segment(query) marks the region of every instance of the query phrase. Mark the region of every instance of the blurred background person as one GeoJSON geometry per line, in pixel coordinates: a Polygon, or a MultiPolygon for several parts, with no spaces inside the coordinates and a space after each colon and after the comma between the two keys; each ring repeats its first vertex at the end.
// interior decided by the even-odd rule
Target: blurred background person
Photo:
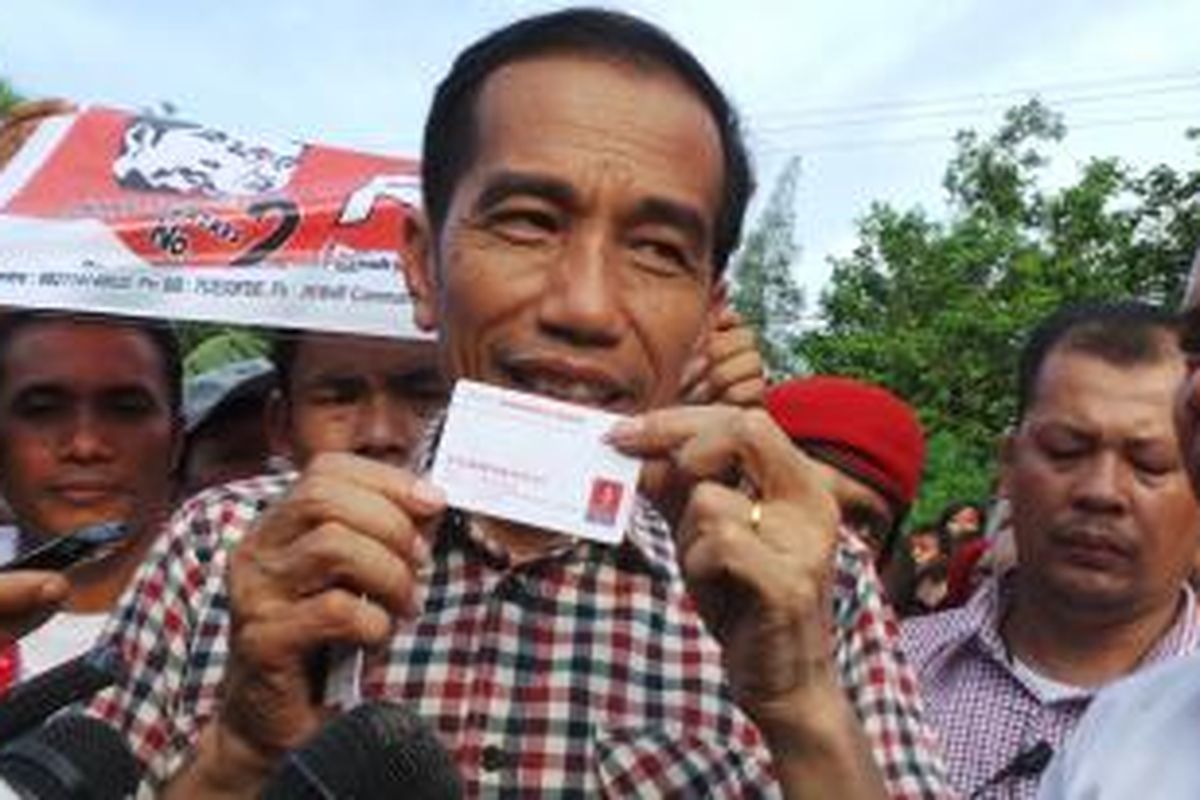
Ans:
{"type": "Polygon", "coordinates": [[[35,674],[88,648],[151,545],[171,508],[172,479],[182,439],[180,357],[174,334],[164,325],[145,321],[10,310],[0,317],[0,491],[10,504],[19,533],[18,550],[22,552],[92,524],[114,522],[126,525],[127,535],[113,551],[68,571],[69,593],[61,599],[66,610],[23,639],[15,653],[20,665],[13,677],[35,674]]]}
{"type": "Polygon", "coordinates": [[[815,376],[788,380],[769,388],[765,401],[766,410],[795,444],[815,461],[841,511],[842,524],[851,531],[871,550],[877,569],[883,566],[890,556],[898,531],[918,493],[925,453],[925,435],[913,408],[885,388],[849,377],[815,376]]]}
{"type": "Polygon", "coordinates": [[[1155,664],[1194,651],[1200,636],[1195,595],[1186,581],[1200,528],[1200,509],[1190,487],[1172,417],[1175,393],[1185,371],[1174,315],[1141,302],[1067,307],[1044,319],[1029,336],[1019,360],[1017,425],[1002,444],[1000,493],[1011,502],[1011,524],[1019,556],[1016,568],[989,579],[962,608],[906,620],[902,627],[905,649],[916,668],[930,718],[941,734],[952,782],[961,793],[993,792],[1013,797],[1032,797],[1049,754],[1063,744],[1100,687],[1155,664]]]}
{"type": "Polygon", "coordinates": [[[256,475],[266,471],[272,453],[267,428],[267,403],[275,384],[275,371],[271,362],[263,357],[230,362],[188,378],[184,387],[184,406],[185,434],[183,455],[180,467],[180,497],[186,497],[210,486],[256,475]]]}

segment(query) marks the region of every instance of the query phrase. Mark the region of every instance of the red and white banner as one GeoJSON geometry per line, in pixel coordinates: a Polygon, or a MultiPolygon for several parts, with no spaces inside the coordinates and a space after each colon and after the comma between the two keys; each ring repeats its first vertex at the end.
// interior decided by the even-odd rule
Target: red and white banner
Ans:
{"type": "Polygon", "coordinates": [[[90,108],[78,113],[46,118],[0,173],[0,306],[49,308],[418,338],[401,272],[402,231],[419,198],[417,162],[298,142],[244,138],[226,131],[169,118],[143,116],[106,108],[90,108]]]}

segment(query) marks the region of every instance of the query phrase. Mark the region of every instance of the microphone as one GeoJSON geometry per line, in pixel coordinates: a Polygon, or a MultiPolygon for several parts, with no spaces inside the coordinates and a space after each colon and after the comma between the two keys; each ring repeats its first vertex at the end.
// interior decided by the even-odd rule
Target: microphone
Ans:
{"type": "Polygon", "coordinates": [[[301,748],[287,755],[262,792],[260,800],[334,800],[338,798],[366,799],[403,797],[412,800],[459,800],[463,792],[459,775],[453,760],[429,726],[404,706],[386,701],[374,701],[362,704],[330,721],[301,748]]]}
{"type": "Polygon", "coordinates": [[[1047,767],[1054,753],[1052,746],[1046,740],[1039,740],[1031,746],[1021,751],[999,770],[989,778],[973,790],[967,800],[974,800],[985,790],[1013,778],[1031,778],[1040,775],[1047,767]]]}
{"type": "Polygon", "coordinates": [[[118,800],[132,796],[140,780],[140,766],[118,731],[98,719],[72,714],[57,717],[32,733],[0,748],[0,800],[118,800]]]}
{"type": "Polygon", "coordinates": [[[90,697],[94,693],[115,683],[124,676],[124,664],[116,645],[108,644],[93,649],[13,687],[0,704],[0,742],[5,742],[38,725],[57,710],[90,697]]]}

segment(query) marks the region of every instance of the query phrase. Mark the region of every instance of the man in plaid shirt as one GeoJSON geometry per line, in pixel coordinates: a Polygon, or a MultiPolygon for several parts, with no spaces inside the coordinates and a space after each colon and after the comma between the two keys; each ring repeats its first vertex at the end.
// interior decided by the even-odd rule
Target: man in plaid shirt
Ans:
{"type": "Polygon", "coordinates": [[[1030,336],[1021,356],[1017,426],[1002,449],[1002,492],[1009,498],[1019,563],[1015,569],[985,583],[965,607],[904,622],[904,643],[917,668],[932,720],[942,739],[952,782],[971,797],[1033,798],[1050,755],[1067,740],[1100,687],[1151,664],[1194,651],[1200,632],[1194,595],[1187,582],[1200,526],[1200,511],[1190,486],[1172,418],[1174,395],[1186,371],[1172,313],[1141,303],[1065,308],[1043,321],[1030,336]]]}
{"type": "Polygon", "coordinates": [[[621,545],[605,546],[446,511],[440,491],[409,470],[349,454],[318,454],[299,477],[267,478],[212,490],[182,508],[112,629],[133,668],[127,684],[99,698],[93,708],[124,728],[165,796],[255,796],[281,754],[305,742],[329,713],[314,697],[312,661],[330,643],[365,646],[362,693],[406,700],[434,724],[454,753],[471,796],[759,796],[777,793],[776,776],[793,797],[939,796],[943,782],[865,549],[836,536],[836,509],[804,458],[762,412],[714,406],[654,410],[677,402],[687,359],[720,308],[719,272],[735,244],[751,185],[733,110],[694,58],[658,30],[622,14],[570,10],[515,23],[466,50],[438,91],[426,130],[423,165],[428,227],[415,231],[409,276],[419,324],[438,329],[444,372],[637,415],[611,432],[612,445],[646,459],[645,485],[673,526],[642,501],[621,545]]]}

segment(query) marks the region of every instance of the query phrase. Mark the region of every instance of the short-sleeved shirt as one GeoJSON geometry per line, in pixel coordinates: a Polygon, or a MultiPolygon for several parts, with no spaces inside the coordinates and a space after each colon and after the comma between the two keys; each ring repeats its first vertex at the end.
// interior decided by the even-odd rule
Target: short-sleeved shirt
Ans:
{"type": "MultiPolygon", "coordinates": [[[[532,560],[513,563],[462,514],[449,512],[437,538],[419,617],[400,626],[389,646],[367,657],[360,678],[363,697],[405,701],[433,726],[457,760],[469,796],[773,796],[778,792],[760,735],[731,700],[717,645],[706,632],[678,573],[669,528],[647,504],[640,501],[626,538],[618,547],[573,539],[532,560]]],[[[90,708],[125,731],[136,755],[148,766],[148,787],[158,786],[182,766],[218,705],[218,689],[229,655],[229,599],[224,579],[229,553],[268,506],[282,497],[295,476],[260,477],[208,490],[178,511],[107,630],[131,667],[128,681],[99,695],[90,708]]],[[[898,648],[898,629],[882,602],[866,550],[842,537],[835,590],[836,658],[844,682],[895,797],[940,797],[945,792],[941,766],[919,712],[914,679],[898,648]]]]}
{"type": "MultiPolygon", "coordinates": [[[[917,672],[928,718],[940,738],[952,787],[966,796],[1016,798],[1034,798],[1047,760],[1033,754],[1056,752],[1078,724],[1098,688],[1071,687],[1051,681],[1010,655],[999,630],[1012,593],[1014,573],[1010,572],[987,580],[965,607],[906,620],[902,627],[902,643],[917,672]]],[[[1194,651],[1200,632],[1194,595],[1190,587],[1183,586],[1176,619],[1140,662],[1145,665],[1194,651]]]]}
{"type": "Polygon", "coordinates": [[[1200,792],[1200,653],[1141,671],[1101,691],[1062,751],[1053,758],[1038,794],[1039,800],[1122,800],[1141,797],[1156,800],[1194,800],[1200,792]]]}

